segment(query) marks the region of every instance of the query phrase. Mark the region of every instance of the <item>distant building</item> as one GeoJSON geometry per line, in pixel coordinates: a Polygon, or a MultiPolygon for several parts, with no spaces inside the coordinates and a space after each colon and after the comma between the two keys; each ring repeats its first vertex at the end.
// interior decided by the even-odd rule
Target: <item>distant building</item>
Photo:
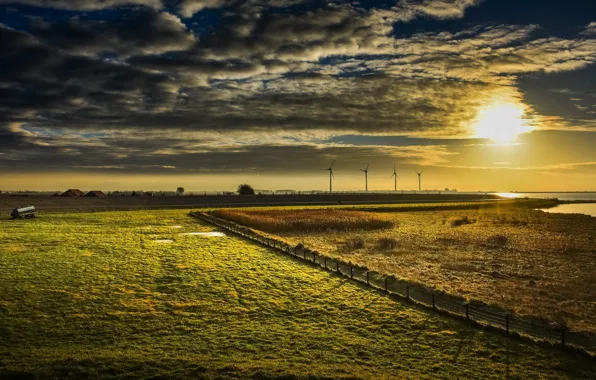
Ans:
{"type": "Polygon", "coordinates": [[[95,190],[91,190],[93,191],[89,191],[86,195],[85,193],[85,197],[105,197],[106,195],[101,191],[95,190]]]}
{"type": "Polygon", "coordinates": [[[149,197],[153,196],[153,192],[144,192],[143,196],[149,196],[149,197]]]}
{"type": "Polygon", "coordinates": [[[296,190],[293,190],[290,189],[286,190],[277,190],[276,189],[275,194],[287,195],[296,194],[296,190]]]}
{"type": "Polygon", "coordinates": [[[62,197],[84,197],[85,194],[80,190],[78,189],[70,189],[61,194],[62,197]]]}

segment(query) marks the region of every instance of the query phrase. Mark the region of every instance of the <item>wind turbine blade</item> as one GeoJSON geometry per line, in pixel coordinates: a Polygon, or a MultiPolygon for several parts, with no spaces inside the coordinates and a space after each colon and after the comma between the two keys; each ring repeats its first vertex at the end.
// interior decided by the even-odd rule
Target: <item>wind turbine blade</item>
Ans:
{"type": "Polygon", "coordinates": [[[335,177],[332,171],[331,172],[332,178],[335,179],[335,177]]]}
{"type": "Polygon", "coordinates": [[[368,164],[365,170],[366,171],[368,171],[368,169],[370,165],[368,164]]]}
{"type": "Polygon", "coordinates": [[[333,165],[336,160],[334,159],[331,164],[330,166],[330,170],[331,169],[333,165]]]}

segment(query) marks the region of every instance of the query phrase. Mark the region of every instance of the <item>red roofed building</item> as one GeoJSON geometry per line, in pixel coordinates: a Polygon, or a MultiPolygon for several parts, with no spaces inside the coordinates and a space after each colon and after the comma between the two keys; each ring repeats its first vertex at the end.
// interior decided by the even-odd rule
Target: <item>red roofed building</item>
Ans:
{"type": "Polygon", "coordinates": [[[95,190],[91,190],[93,191],[89,191],[86,195],[85,193],[85,197],[105,197],[106,195],[101,191],[95,190]]]}
{"type": "Polygon", "coordinates": [[[83,197],[84,195],[84,194],[81,190],[77,189],[69,189],[60,196],[65,197],[83,197]]]}

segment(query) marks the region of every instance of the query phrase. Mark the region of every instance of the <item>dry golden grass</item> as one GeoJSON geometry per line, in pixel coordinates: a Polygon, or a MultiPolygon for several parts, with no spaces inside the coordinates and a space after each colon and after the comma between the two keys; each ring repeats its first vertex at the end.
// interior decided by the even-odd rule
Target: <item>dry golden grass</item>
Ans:
{"type": "MultiPolygon", "coordinates": [[[[396,227],[382,230],[364,230],[336,233],[323,230],[282,232],[277,234],[292,243],[303,242],[307,247],[375,270],[429,286],[443,291],[507,308],[520,315],[542,318],[558,324],[565,324],[573,330],[596,333],[596,218],[580,215],[552,214],[526,209],[496,208],[481,210],[381,213],[394,222],[396,227]],[[394,239],[397,243],[392,249],[380,249],[380,239],[394,239]],[[453,226],[451,220],[476,220],[475,223],[453,226]]],[[[330,223],[334,223],[336,217],[333,213],[325,212],[330,223]]],[[[277,219],[279,211],[268,213],[267,218],[277,219]]],[[[246,224],[272,232],[264,226],[257,227],[243,220],[246,224]]]]}
{"type": "Polygon", "coordinates": [[[294,210],[256,211],[221,209],[211,212],[216,216],[258,229],[274,233],[281,232],[313,232],[336,231],[371,230],[391,228],[395,226],[395,221],[389,216],[371,212],[324,209],[294,210]]]}

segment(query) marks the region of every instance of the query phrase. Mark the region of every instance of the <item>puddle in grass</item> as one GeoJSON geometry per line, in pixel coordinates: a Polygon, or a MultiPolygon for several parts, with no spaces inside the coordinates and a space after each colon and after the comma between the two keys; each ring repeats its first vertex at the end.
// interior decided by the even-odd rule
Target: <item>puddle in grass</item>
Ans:
{"type": "Polygon", "coordinates": [[[154,240],[155,243],[173,243],[173,240],[169,239],[157,239],[159,240],[154,240]]]}
{"type": "Polygon", "coordinates": [[[207,236],[218,237],[222,237],[226,236],[225,233],[221,232],[213,231],[211,232],[198,232],[182,233],[179,235],[190,236],[207,236]]]}

